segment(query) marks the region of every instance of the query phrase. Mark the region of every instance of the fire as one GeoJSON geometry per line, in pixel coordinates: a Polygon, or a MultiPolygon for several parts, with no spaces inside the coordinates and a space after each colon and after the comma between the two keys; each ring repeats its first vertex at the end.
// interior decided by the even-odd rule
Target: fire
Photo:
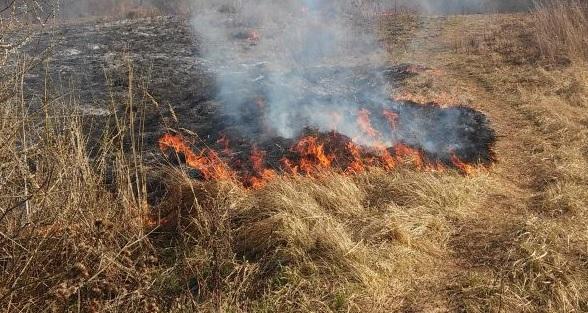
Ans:
{"type": "Polygon", "coordinates": [[[358,113],[357,122],[360,129],[367,135],[372,138],[376,138],[380,136],[379,135],[378,131],[373,128],[370,119],[369,115],[370,115],[369,111],[366,109],[361,109],[358,113]]]}
{"type": "Polygon", "coordinates": [[[280,161],[281,166],[283,171],[289,174],[295,175],[298,174],[298,166],[293,164],[293,162],[288,159],[289,158],[283,157],[280,161]]]}
{"type": "Polygon", "coordinates": [[[204,180],[232,180],[240,182],[246,187],[258,189],[263,187],[282,173],[293,175],[306,175],[313,176],[321,173],[325,170],[334,170],[349,175],[361,173],[367,171],[369,167],[379,167],[391,172],[402,163],[409,164],[418,169],[428,171],[442,171],[451,166],[466,174],[472,174],[478,167],[467,163],[460,159],[455,151],[451,151],[451,159],[446,162],[429,160],[421,150],[401,143],[388,147],[379,141],[368,147],[356,144],[351,139],[335,132],[303,136],[292,142],[290,146],[280,150],[282,154],[272,162],[267,160],[268,153],[253,144],[249,157],[244,159],[240,159],[241,153],[232,153],[229,139],[225,136],[221,136],[218,141],[220,153],[208,148],[201,149],[199,153],[195,153],[187,142],[181,135],[165,134],[159,141],[159,146],[163,153],[171,150],[184,157],[186,165],[198,171],[204,180]],[[268,164],[276,164],[276,168],[268,164]]]}
{"type": "Polygon", "coordinates": [[[351,154],[353,158],[349,166],[347,167],[346,172],[351,173],[360,173],[364,171],[365,171],[365,166],[363,161],[362,161],[360,148],[352,142],[347,143],[347,149],[351,154]]]}
{"type": "MultiPolygon", "coordinates": [[[[454,168],[467,175],[473,173],[478,167],[460,159],[460,153],[451,149],[443,158],[402,142],[389,143],[390,139],[381,128],[375,129],[381,124],[371,124],[370,115],[376,112],[361,108],[356,114],[356,127],[363,135],[355,140],[335,131],[325,132],[309,129],[296,139],[275,138],[275,143],[264,144],[267,150],[260,149],[252,139],[247,140],[220,135],[214,146],[218,149],[214,149],[201,142],[200,148],[193,150],[190,144],[180,135],[166,134],[159,139],[159,147],[163,153],[173,151],[183,157],[187,166],[196,170],[203,180],[230,180],[238,182],[248,188],[259,189],[281,174],[314,176],[329,170],[349,175],[363,173],[373,166],[391,171],[402,165],[408,165],[419,170],[430,171],[443,171],[449,168],[454,168]],[[356,142],[370,142],[369,146],[361,145],[356,142]]],[[[398,112],[383,108],[377,121],[387,124],[390,132],[402,131],[398,112]]],[[[333,130],[345,119],[341,113],[335,112],[331,114],[327,112],[325,116],[332,116],[333,130]]],[[[263,109],[265,103],[261,100],[257,102],[258,109],[263,109]]]]}
{"type": "Polygon", "coordinates": [[[181,154],[185,157],[186,165],[199,171],[206,180],[211,180],[216,179],[220,180],[225,179],[231,179],[234,175],[233,171],[223,162],[215,151],[210,149],[205,149],[199,154],[194,153],[190,147],[182,137],[178,135],[169,134],[165,134],[159,141],[160,150],[165,152],[171,149],[175,150],[176,153],[181,154]]]}
{"type": "Polygon", "coordinates": [[[261,151],[256,147],[254,147],[250,158],[252,164],[254,176],[249,177],[249,183],[252,188],[257,189],[262,188],[268,182],[277,176],[276,172],[270,169],[265,166],[265,152],[261,151]]]}
{"type": "Polygon", "coordinates": [[[408,160],[412,162],[417,169],[423,169],[425,164],[425,159],[421,151],[410,147],[403,144],[397,144],[393,147],[395,154],[399,160],[408,160]]]}
{"type": "Polygon", "coordinates": [[[468,164],[464,162],[453,152],[452,151],[451,161],[456,168],[460,169],[463,173],[468,174],[468,175],[473,174],[476,169],[476,167],[472,165],[468,164]]]}
{"type": "Polygon", "coordinates": [[[317,137],[311,136],[307,136],[298,141],[292,150],[300,155],[300,160],[299,169],[305,173],[309,174],[317,170],[330,168],[334,157],[326,154],[324,150],[324,145],[318,143],[317,137]]]}
{"type": "Polygon", "coordinates": [[[398,114],[392,111],[385,109],[383,110],[383,114],[387,121],[391,129],[394,130],[398,128],[399,117],[398,114]]]}
{"type": "Polygon", "coordinates": [[[222,154],[226,156],[233,154],[230,148],[230,142],[229,137],[223,134],[220,137],[217,141],[217,143],[221,145],[223,147],[222,150],[222,154]]]}
{"type": "Polygon", "coordinates": [[[375,148],[379,155],[382,165],[383,168],[387,170],[392,170],[397,167],[398,161],[398,160],[393,157],[390,153],[385,145],[377,145],[375,148]]]}

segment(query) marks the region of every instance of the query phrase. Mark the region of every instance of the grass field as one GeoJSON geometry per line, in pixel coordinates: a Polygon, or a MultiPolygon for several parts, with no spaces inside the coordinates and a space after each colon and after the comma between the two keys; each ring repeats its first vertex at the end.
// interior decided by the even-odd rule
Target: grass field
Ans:
{"type": "Polygon", "coordinates": [[[247,190],[232,182],[198,182],[174,166],[146,164],[140,135],[141,109],[134,110],[131,96],[121,105],[126,113],[115,116],[112,128],[106,130],[99,151],[88,152],[82,118],[65,106],[66,98],[44,103],[43,112],[29,112],[22,96],[22,72],[1,81],[0,144],[0,310],[4,312],[191,312],[196,311],[251,312],[588,312],[588,43],[585,37],[587,11],[580,6],[568,7],[552,3],[533,13],[470,15],[440,17],[392,16],[379,21],[379,35],[388,49],[390,61],[423,64],[428,70],[406,81],[394,96],[418,101],[468,105],[487,114],[500,137],[495,148],[498,161],[492,168],[464,176],[456,171],[421,172],[406,165],[391,173],[376,169],[351,177],[328,172],[314,178],[296,176],[279,178],[260,190],[247,190]],[[161,188],[160,199],[154,202],[148,195],[161,188]],[[154,212],[166,220],[157,228],[154,212]]]}

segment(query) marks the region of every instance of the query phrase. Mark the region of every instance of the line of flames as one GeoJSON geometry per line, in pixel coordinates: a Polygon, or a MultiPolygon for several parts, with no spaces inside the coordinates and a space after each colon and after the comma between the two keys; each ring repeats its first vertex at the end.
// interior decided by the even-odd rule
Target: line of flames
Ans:
{"type": "MultiPolygon", "coordinates": [[[[265,161],[266,153],[254,146],[250,155],[251,169],[242,173],[232,168],[224,159],[232,154],[229,139],[225,136],[221,136],[218,142],[224,148],[219,152],[209,148],[200,149],[197,154],[182,136],[168,133],[162,136],[159,141],[159,148],[164,153],[171,150],[184,157],[187,166],[197,170],[204,180],[234,180],[242,182],[245,186],[257,189],[264,186],[273,179],[279,176],[278,171],[267,166],[265,161]]],[[[443,164],[428,161],[421,150],[398,143],[390,149],[384,144],[377,143],[368,148],[361,146],[349,140],[344,148],[351,157],[346,168],[341,170],[346,174],[355,174],[364,172],[370,167],[377,166],[389,171],[395,169],[399,164],[410,163],[417,169],[427,171],[443,171],[447,167],[443,164]],[[370,149],[370,157],[362,157],[366,149],[370,149]],[[395,151],[392,155],[389,150],[395,151]]],[[[337,162],[338,156],[333,153],[326,153],[325,144],[316,136],[307,136],[300,139],[290,148],[290,152],[298,156],[295,161],[284,156],[280,161],[281,173],[296,175],[306,175],[311,176],[334,168],[333,164],[337,162]]],[[[357,115],[357,123],[360,130],[368,137],[377,138],[381,135],[372,127],[369,116],[369,110],[360,110],[357,115]]],[[[456,154],[452,153],[451,159],[452,165],[465,174],[470,174],[478,168],[459,159],[456,154]]],[[[384,110],[383,115],[388,121],[390,128],[395,129],[398,123],[398,117],[396,113],[384,110]]]]}

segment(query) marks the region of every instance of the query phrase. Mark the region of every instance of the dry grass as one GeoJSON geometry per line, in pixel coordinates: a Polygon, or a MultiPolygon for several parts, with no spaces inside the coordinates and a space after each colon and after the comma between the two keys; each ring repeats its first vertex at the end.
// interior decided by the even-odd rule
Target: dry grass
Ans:
{"type": "MultiPolygon", "coordinates": [[[[141,117],[152,101],[143,101],[139,87],[130,89],[126,99],[114,99],[100,145],[89,151],[91,117],[81,115],[76,103],[49,94],[44,97],[43,110],[31,111],[22,96],[22,71],[1,82],[0,131],[0,308],[5,311],[172,312],[214,311],[219,312],[439,312],[588,312],[588,258],[587,169],[588,74],[580,59],[556,68],[537,61],[535,50],[528,49],[529,29],[515,26],[533,25],[534,16],[491,17],[493,27],[470,17],[443,18],[434,37],[424,29],[416,31],[413,19],[405,36],[427,36],[424,44],[443,41],[433,52],[399,38],[397,44],[421,52],[426,60],[444,69],[430,72],[431,78],[414,77],[415,93],[452,92],[488,113],[502,137],[497,147],[500,162],[491,171],[466,177],[453,172],[429,173],[403,168],[391,173],[377,169],[352,177],[330,173],[314,178],[296,176],[279,178],[260,190],[247,190],[232,182],[202,182],[193,180],[182,168],[144,162],[145,148],[141,146],[141,117]]],[[[129,86],[142,85],[129,75],[129,86]]],[[[382,33],[394,36],[387,28],[382,33]]]]}
{"type": "Polygon", "coordinates": [[[90,159],[86,150],[86,139],[79,120],[66,112],[47,112],[41,124],[32,127],[35,116],[23,117],[18,105],[4,107],[2,121],[17,118],[27,122],[23,133],[22,124],[3,123],[0,133],[5,144],[0,151],[2,180],[1,260],[2,264],[1,303],[9,311],[36,311],[46,308],[56,311],[192,311],[362,311],[385,312],[406,307],[405,302],[416,294],[425,293],[419,286],[433,285],[445,272],[437,270],[447,257],[446,243],[451,234],[450,219],[469,214],[470,207],[477,205],[488,177],[465,178],[457,174],[418,173],[407,169],[390,174],[376,169],[354,178],[327,173],[321,178],[288,177],[277,180],[260,191],[249,191],[230,182],[203,183],[192,180],[182,171],[165,167],[146,169],[137,157],[117,144],[133,128],[124,126],[132,119],[119,117],[119,137],[107,143],[97,158],[90,159]],[[156,181],[164,186],[166,195],[160,202],[147,206],[146,180],[156,181]],[[166,222],[154,229],[150,226],[154,216],[161,216],[166,222]],[[113,186],[106,183],[106,172],[114,172],[113,186]],[[21,139],[25,133],[28,138],[26,148],[21,139]]]}
{"type": "MultiPolygon", "coordinates": [[[[453,250],[459,270],[448,282],[453,310],[467,312],[588,312],[588,271],[586,267],[588,240],[586,211],[588,195],[584,186],[588,184],[587,167],[588,135],[586,107],[588,103],[586,60],[572,44],[567,46],[573,35],[566,38],[551,55],[540,46],[547,43],[538,14],[555,14],[557,10],[549,12],[543,10],[563,9],[562,4],[554,7],[540,6],[540,13],[473,16],[459,16],[421,21],[421,29],[412,32],[414,48],[394,55],[401,62],[421,62],[432,67],[431,71],[408,81],[399,91],[420,98],[434,99],[446,93],[487,113],[493,122],[501,138],[496,147],[500,163],[495,167],[492,178],[497,180],[491,185],[500,187],[474,219],[466,216],[456,220],[458,232],[449,240],[449,250],[453,250]]],[[[571,6],[566,19],[574,19],[578,7],[571,6]]],[[[567,29],[570,34],[576,29],[567,29]]]]}
{"type": "MultiPolygon", "coordinates": [[[[0,272],[0,306],[8,311],[87,311],[104,312],[135,311],[319,311],[323,312],[360,311],[384,312],[421,307],[422,303],[411,301],[416,296],[425,296],[440,305],[448,305],[440,282],[447,273],[443,267],[450,258],[447,243],[453,231],[452,221],[469,215],[484,197],[491,180],[487,175],[464,177],[456,173],[419,173],[407,168],[390,174],[377,169],[355,177],[326,173],[319,178],[284,177],[255,192],[230,182],[201,183],[192,179],[183,171],[166,165],[146,166],[140,130],[142,112],[148,109],[137,88],[129,88],[128,98],[114,100],[99,146],[88,151],[91,141],[87,129],[93,117],[83,115],[76,104],[48,94],[42,110],[31,111],[22,93],[21,73],[6,83],[6,99],[0,113],[0,189],[0,272]]],[[[129,87],[137,86],[129,69],[129,87]]]]}
{"type": "Polygon", "coordinates": [[[4,144],[0,150],[2,195],[0,199],[1,265],[0,304],[9,311],[76,311],[116,312],[123,311],[319,311],[323,312],[354,311],[388,312],[423,305],[409,302],[417,295],[425,295],[445,306],[443,288],[437,283],[446,273],[442,268],[449,255],[446,244],[452,233],[451,220],[471,215],[471,208],[478,206],[490,179],[485,175],[468,178],[455,173],[421,173],[408,169],[387,173],[377,169],[355,177],[326,173],[320,178],[284,177],[257,191],[246,190],[231,182],[204,183],[192,180],[183,171],[165,166],[149,168],[142,162],[139,134],[132,134],[133,123],[140,125],[141,110],[128,110],[132,102],[130,95],[123,108],[113,107],[110,130],[106,131],[100,149],[90,157],[87,147],[88,139],[83,127],[88,121],[78,116],[74,103],[49,102],[42,113],[24,111],[20,97],[10,98],[2,108],[0,138],[4,144]],[[165,194],[158,201],[147,203],[148,194],[161,187],[165,194]],[[153,228],[157,216],[166,222],[153,228]],[[126,148],[129,140],[136,150],[126,148]]]}
{"type": "Polygon", "coordinates": [[[564,55],[573,60],[588,60],[588,40],[586,36],[588,32],[588,6],[585,1],[573,0],[558,1],[554,0],[542,0],[537,2],[537,7],[533,14],[536,29],[535,34],[542,54],[554,60],[564,55]]]}

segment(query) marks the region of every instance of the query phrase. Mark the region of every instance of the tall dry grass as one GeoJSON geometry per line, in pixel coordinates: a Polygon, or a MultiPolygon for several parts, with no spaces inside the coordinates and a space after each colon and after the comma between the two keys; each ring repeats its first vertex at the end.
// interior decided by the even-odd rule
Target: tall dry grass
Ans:
{"type": "MultiPolygon", "coordinates": [[[[83,298],[93,293],[112,298],[130,285],[138,286],[137,279],[127,264],[133,264],[129,257],[139,246],[146,248],[144,224],[146,212],[142,163],[136,149],[128,149],[126,141],[133,147],[140,147],[139,139],[131,135],[134,124],[133,110],[120,110],[129,113],[120,115],[110,124],[111,128],[104,132],[104,144],[91,154],[87,129],[91,118],[78,109],[78,104],[47,93],[41,96],[42,104],[36,103],[24,94],[24,76],[26,71],[14,73],[14,79],[6,81],[0,115],[0,256],[0,306],[7,311],[37,311],[49,309],[59,311],[67,307],[63,301],[75,296],[83,298]],[[106,176],[117,184],[113,192],[105,182],[106,176]]],[[[82,301],[77,302],[78,309],[82,308],[82,301]]],[[[133,105],[130,100],[125,105],[133,105]]]]}
{"type": "Polygon", "coordinates": [[[535,34],[541,51],[543,55],[554,60],[559,59],[563,56],[571,60],[582,61],[588,60],[588,38],[586,35],[588,32],[588,3],[580,0],[567,0],[563,1],[553,0],[541,0],[536,2],[536,7],[533,13],[536,30],[535,34]]]}

